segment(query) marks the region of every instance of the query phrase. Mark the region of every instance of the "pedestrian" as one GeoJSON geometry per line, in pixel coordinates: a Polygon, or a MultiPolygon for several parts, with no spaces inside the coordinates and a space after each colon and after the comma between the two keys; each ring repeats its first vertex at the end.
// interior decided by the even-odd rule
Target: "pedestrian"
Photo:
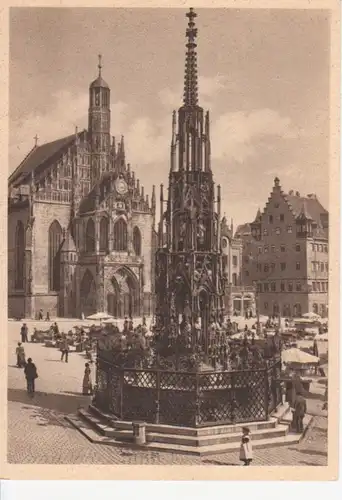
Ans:
{"type": "Polygon", "coordinates": [[[50,321],[50,316],[49,311],[47,311],[46,316],[46,321],[50,321]]]}
{"type": "Polygon", "coordinates": [[[40,308],[38,318],[39,320],[43,320],[43,310],[41,309],[40,308]]]}
{"type": "Polygon", "coordinates": [[[21,342],[18,342],[18,345],[16,349],[17,362],[17,366],[20,368],[24,367],[26,363],[25,356],[25,352],[21,342]]]}
{"type": "Polygon", "coordinates": [[[32,358],[28,358],[24,371],[27,383],[27,390],[28,394],[30,394],[34,395],[35,391],[35,381],[38,377],[36,365],[32,362],[32,358]]]}
{"type": "Polygon", "coordinates": [[[26,323],[24,323],[21,328],[21,333],[20,331],[21,337],[21,342],[23,343],[28,342],[28,329],[26,323]]]}
{"type": "Polygon", "coordinates": [[[300,392],[296,396],[294,406],[293,422],[295,431],[298,433],[302,433],[304,429],[303,424],[303,422],[307,409],[306,401],[304,397],[300,392]]]}
{"type": "Polygon", "coordinates": [[[92,387],[91,374],[91,370],[89,364],[90,363],[85,363],[85,368],[83,380],[83,385],[82,383],[83,389],[83,395],[91,395],[92,393],[92,387]]]}
{"type": "Polygon", "coordinates": [[[61,356],[61,360],[62,362],[65,357],[65,362],[68,363],[69,344],[66,336],[64,333],[61,345],[61,352],[62,352],[61,356]]]}
{"type": "Polygon", "coordinates": [[[250,429],[247,427],[243,427],[242,430],[242,435],[240,449],[240,456],[239,454],[240,461],[244,462],[244,466],[249,466],[252,461],[253,457],[252,442],[251,443],[250,429]]]}

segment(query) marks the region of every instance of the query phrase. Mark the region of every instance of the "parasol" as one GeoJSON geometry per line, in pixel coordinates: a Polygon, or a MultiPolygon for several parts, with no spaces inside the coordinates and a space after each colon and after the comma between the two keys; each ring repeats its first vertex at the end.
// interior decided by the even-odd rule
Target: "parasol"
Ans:
{"type": "Polygon", "coordinates": [[[314,356],[298,348],[290,348],[282,352],[282,361],[286,364],[302,364],[300,365],[309,364],[318,364],[320,360],[319,361],[319,357],[314,356]]]}
{"type": "Polygon", "coordinates": [[[100,321],[107,320],[112,318],[114,321],[114,318],[110,315],[108,313],[102,312],[98,312],[94,314],[86,317],[87,320],[96,320],[100,321]]]}

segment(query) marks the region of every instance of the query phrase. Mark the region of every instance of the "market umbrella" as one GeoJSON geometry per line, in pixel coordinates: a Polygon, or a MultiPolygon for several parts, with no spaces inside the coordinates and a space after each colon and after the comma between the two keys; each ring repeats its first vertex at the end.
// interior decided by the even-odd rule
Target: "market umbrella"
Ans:
{"type": "Polygon", "coordinates": [[[316,319],[321,319],[321,316],[313,312],[309,312],[304,314],[303,313],[303,318],[316,319]]]}
{"type": "Polygon", "coordinates": [[[94,314],[86,317],[87,320],[94,320],[103,321],[109,319],[114,319],[112,316],[107,313],[103,312],[99,312],[94,314]]]}
{"type": "Polygon", "coordinates": [[[291,348],[286,350],[283,350],[282,355],[282,361],[286,364],[302,364],[300,365],[309,364],[318,364],[320,360],[319,357],[314,356],[298,348],[291,348]]]}

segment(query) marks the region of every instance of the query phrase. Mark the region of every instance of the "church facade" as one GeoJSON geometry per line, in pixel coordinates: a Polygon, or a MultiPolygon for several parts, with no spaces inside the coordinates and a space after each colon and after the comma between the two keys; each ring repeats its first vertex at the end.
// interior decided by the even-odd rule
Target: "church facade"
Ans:
{"type": "Polygon", "coordinates": [[[153,311],[154,260],[155,256],[156,236],[154,228],[156,204],[154,187],[151,200],[126,161],[123,136],[118,144],[111,135],[110,88],[101,76],[101,58],[98,77],[89,87],[88,129],[40,146],[36,145],[9,178],[8,191],[8,316],[14,318],[35,318],[39,310],[43,310],[44,316],[49,311],[50,316],[73,317],[87,316],[97,312],[107,312],[115,317],[151,315],[153,311]]]}

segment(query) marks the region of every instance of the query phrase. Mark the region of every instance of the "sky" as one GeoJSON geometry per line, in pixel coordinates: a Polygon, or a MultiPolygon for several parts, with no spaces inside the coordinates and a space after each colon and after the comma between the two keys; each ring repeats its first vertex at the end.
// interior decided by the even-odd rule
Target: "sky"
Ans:
{"type": "MultiPolygon", "coordinates": [[[[284,191],[295,190],[304,195],[315,192],[323,205],[328,209],[329,147],[329,86],[330,48],[328,12],[323,10],[216,9],[197,9],[199,88],[199,104],[210,111],[212,164],[215,183],[222,185],[222,210],[236,225],[253,220],[258,208],[264,208],[277,175],[284,191]]],[[[111,109],[112,135],[125,137],[126,159],[138,175],[146,193],[151,193],[152,185],[167,184],[170,156],[172,110],[181,107],[184,76],[186,9],[55,8],[12,8],[10,16],[10,121],[9,169],[11,173],[34,145],[34,135],[38,135],[40,144],[72,134],[77,126],[80,130],[87,127],[89,83],[97,77],[98,54],[102,54],[102,75],[111,88],[111,109]]]]}

